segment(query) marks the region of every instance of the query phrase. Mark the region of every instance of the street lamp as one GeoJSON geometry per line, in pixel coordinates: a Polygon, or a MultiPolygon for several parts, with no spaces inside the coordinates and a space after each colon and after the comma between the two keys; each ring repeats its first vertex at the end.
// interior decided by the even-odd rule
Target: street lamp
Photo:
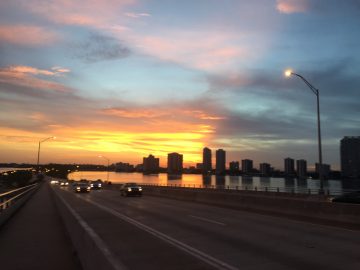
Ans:
{"type": "Polygon", "coordinates": [[[50,139],[56,139],[56,137],[52,136],[50,137],[49,137],[40,141],[39,141],[38,145],[38,149],[37,162],[37,170],[38,174],[40,170],[39,167],[40,155],[40,151],[41,143],[46,141],[50,139]]]}
{"type": "Polygon", "coordinates": [[[103,159],[107,160],[107,182],[109,182],[109,166],[110,160],[106,157],[102,155],[97,156],[100,158],[105,158],[103,159]]]}
{"type": "Polygon", "coordinates": [[[303,80],[305,83],[316,96],[317,100],[317,119],[318,139],[318,149],[319,165],[319,169],[320,189],[319,193],[322,194],[324,193],[324,185],[322,159],[322,150],[321,137],[320,116],[320,111],[319,94],[319,90],[317,89],[312,85],[302,76],[296,73],[292,72],[292,70],[286,70],[285,73],[285,77],[289,77],[292,75],[296,76],[303,80]]]}

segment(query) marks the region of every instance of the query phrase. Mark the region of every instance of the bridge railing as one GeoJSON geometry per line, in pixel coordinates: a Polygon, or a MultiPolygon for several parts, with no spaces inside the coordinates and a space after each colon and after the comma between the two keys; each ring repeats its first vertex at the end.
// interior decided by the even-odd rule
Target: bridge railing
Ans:
{"type": "Polygon", "coordinates": [[[2,193],[0,193],[0,214],[6,209],[13,205],[14,203],[22,198],[26,195],[31,191],[37,187],[38,183],[36,183],[34,184],[29,185],[19,188],[15,189],[2,193]]]}
{"type": "MultiPolygon", "coordinates": [[[[305,194],[312,195],[321,194],[320,190],[315,188],[297,187],[270,187],[264,186],[244,185],[240,186],[224,185],[206,185],[184,184],[155,184],[141,183],[142,186],[151,186],[177,188],[192,188],[201,189],[220,190],[247,191],[270,192],[282,193],[301,194],[305,194]]],[[[344,190],[324,189],[324,195],[330,196],[334,196],[341,195],[347,193],[355,191],[353,190],[344,190]]]]}

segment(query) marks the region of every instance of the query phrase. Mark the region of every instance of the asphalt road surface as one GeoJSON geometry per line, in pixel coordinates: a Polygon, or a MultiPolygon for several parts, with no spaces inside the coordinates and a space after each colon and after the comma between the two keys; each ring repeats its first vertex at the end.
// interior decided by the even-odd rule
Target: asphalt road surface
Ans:
{"type": "Polygon", "coordinates": [[[240,211],[227,209],[181,201],[148,196],[138,197],[121,197],[119,191],[99,190],[92,191],[88,194],[76,194],[70,189],[55,187],[55,191],[69,204],[98,235],[109,249],[114,257],[130,269],[274,269],[278,270],[285,269],[339,269],[356,270],[360,269],[360,230],[356,231],[320,225],[240,211]]]}

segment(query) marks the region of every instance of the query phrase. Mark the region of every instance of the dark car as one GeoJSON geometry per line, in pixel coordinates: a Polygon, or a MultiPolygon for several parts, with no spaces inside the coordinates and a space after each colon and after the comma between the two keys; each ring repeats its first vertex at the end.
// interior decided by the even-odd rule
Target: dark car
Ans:
{"type": "Polygon", "coordinates": [[[360,204],[360,191],[356,191],[354,192],[349,193],[339,196],[338,196],[333,199],[332,198],[332,202],[349,203],[351,203],[360,204]]]}
{"type": "Polygon", "coordinates": [[[67,181],[60,181],[59,185],[62,187],[67,187],[69,184],[69,182],[67,181]]]}
{"type": "Polygon", "coordinates": [[[135,183],[124,183],[126,184],[122,184],[122,187],[121,185],[120,190],[121,196],[142,196],[142,187],[138,185],[135,183]]]}
{"type": "Polygon", "coordinates": [[[102,183],[99,181],[94,181],[90,183],[90,185],[91,189],[101,189],[102,187],[102,183]]]}
{"type": "Polygon", "coordinates": [[[75,183],[73,186],[73,188],[74,192],[79,193],[90,192],[91,187],[90,186],[88,183],[82,182],[78,182],[80,183],[75,183]]]}

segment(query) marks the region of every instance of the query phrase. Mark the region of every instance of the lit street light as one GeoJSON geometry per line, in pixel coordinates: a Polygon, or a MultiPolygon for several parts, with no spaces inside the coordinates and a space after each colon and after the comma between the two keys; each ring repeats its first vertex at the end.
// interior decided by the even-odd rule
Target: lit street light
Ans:
{"type": "Polygon", "coordinates": [[[40,170],[39,167],[40,155],[40,151],[41,143],[46,141],[50,139],[56,139],[56,137],[52,136],[50,137],[49,137],[40,141],[39,140],[38,148],[37,163],[37,170],[38,174],[40,170]]]}
{"type": "Polygon", "coordinates": [[[106,157],[102,155],[97,156],[100,158],[105,158],[103,159],[107,160],[107,182],[109,182],[109,166],[110,160],[106,157]]]}
{"type": "Polygon", "coordinates": [[[317,100],[317,119],[318,139],[318,150],[319,166],[318,171],[319,169],[320,189],[319,193],[323,194],[324,192],[324,183],[323,174],[322,169],[323,171],[322,160],[322,150],[321,137],[320,116],[320,111],[319,94],[319,90],[317,89],[312,85],[302,76],[296,73],[292,72],[292,70],[286,70],[285,73],[285,77],[289,77],[292,75],[296,76],[303,80],[305,83],[316,96],[317,100]]]}

